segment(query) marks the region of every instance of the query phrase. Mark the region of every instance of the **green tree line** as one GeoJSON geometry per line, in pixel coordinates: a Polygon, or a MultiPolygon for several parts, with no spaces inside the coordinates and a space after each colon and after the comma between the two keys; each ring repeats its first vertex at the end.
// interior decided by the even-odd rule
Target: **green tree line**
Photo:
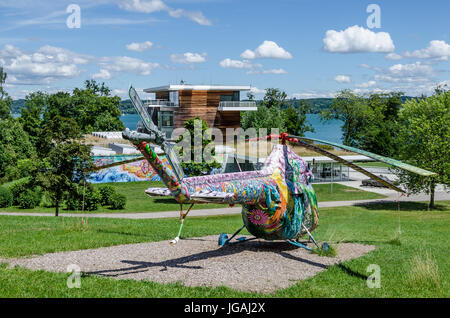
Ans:
{"type": "MultiPolygon", "coordinates": [[[[94,131],[123,130],[124,126],[120,119],[120,97],[111,96],[111,91],[104,83],[100,84],[93,80],[86,80],[83,88],[76,88],[71,92],[59,92],[52,94],[39,91],[27,95],[19,117],[13,118],[11,114],[12,100],[3,88],[7,75],[0,66],[0,183],[21,179],[11,187],[12,196],[8,194],[9,190],[2,187],[0,194],[0,204],[7,206],[12,204],[27,208],[32,208],[41,203],[43,194],[55,208],[55,215],[59,214],[60,207],[63,203],[74,208],[80,208],[75,202],[79,202],[83,196],[83,207],[87,210],[96,209],[97,204],[112,204],[108,198],[102,198],[101,193],[86,182],[86,173],[93,165],[90,153],[91,146],[85,143],[83,135],[94,131]]],[[[123,198],[115,198],[122,202],[123,198]]]]}

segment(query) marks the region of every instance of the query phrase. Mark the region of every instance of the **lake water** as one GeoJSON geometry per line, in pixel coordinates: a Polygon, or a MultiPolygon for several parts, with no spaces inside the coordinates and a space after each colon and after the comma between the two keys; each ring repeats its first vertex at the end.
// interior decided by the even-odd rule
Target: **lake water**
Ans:
{"type": "MultiPolygon", "coordinates": [[[[338,120],[333,120],[322,122],[319,114],[307,114],[307,118],[309,122],[315,130],[315,133],[308,132],[304,135],[307,137],[315,138],[329,141],[338,143],[342,143],[342,133],[341,131],[342,121],[338,120]]],[[[127,114],[120,117],[126,127],[132,130],[136,128],[137,123],[140,118],[138,114],[127,114]]]]}

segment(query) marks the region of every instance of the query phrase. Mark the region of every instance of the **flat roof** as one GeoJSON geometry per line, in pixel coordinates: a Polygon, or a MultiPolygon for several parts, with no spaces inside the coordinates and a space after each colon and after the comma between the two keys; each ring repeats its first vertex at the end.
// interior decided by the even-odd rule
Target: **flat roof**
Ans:
{"type": "Polygon", "coordinates": [[[206,90],[227,91],[249,91],[251,88],[251,86],[246,86],[224,85],[203,85],[181,84],[176,85],[171,84],[163,86],[148,88],[144,89],[144,92],[148,93],[152,93],[164,91],[168,91],[191,90],[206,90]]]}

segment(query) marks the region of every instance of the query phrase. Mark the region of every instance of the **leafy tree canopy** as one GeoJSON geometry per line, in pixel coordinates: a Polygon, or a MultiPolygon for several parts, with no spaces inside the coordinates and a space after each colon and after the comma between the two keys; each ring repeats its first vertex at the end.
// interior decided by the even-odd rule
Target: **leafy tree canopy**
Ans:
{"type": "Polygon", "coordinates": [[[56,116],[74,119],[79,127],[82,133],[90,133],[93,131],[119,131],[125,128],[119,117],[121,113],[119,108],[120,104],[120,97],[116,96],[110,96],[110,90],[103,82],[100,86],[95,80],[85,81],[85,86],[83,89],[75,88],[71,94],[67,92],[59,92],[52,94],[48,94],[40,92],[29,94],[26,98],[26,105],[22,112],[21,119],[27,132],[31,134],[35,133],[44,124],[50,121],[56,116]]]}
{"type": "Polygon", "coordinates": [[[324,120],[338,119],[344,122],[341,128],[343,133],[344,144],[387,156],[393,156],[397,151],[394,139],[397,133],[398,127],[397,122],[399,109],[402,107],[402,99],[403,93],[395,93],[373,94],[368,97],[355,94],[349,90],[342,90],[334,100],[329,110],[323,111],[321,115],[324,120]]]}
{"type": "Polygon", "coordinates": [[[274,88],[268,88],[262,102],[257,104],[257,110],[244,112],[241,113],[241,126],[243,129],[254,128],[258,131],[261,128],[266,128],[268,133],[270,133],[270,129],[277,128],[281,134],[281,132],[287,132],[294,135],[303,136],[306,131],[313,131],[313,127],[307,122],[306,115],[310,109],[306,102],[299,103],[297,107],[293,104],[288,105],[286,98],[287,98],[287,94],[284,92],[274,88]]]}
{"type": "Polygon", "coordinates": [[[450,188],[450,91],[447,92],[436,90],[436,94],[428,98],[407,101],[399,112],[399,132],[395,142],[399,145],[398,158],[403,161],[434,172],[438,175],[426,178],[403,171],[398,171],[398,175],[401,183],[407,187],[413,194],[422,191],[431,194],[429,207],[434,208],[434,190],[437,183],[441,183],[450,188]]]}
{"type": "Polygon", "coordinates": [[[55,215],[59,214],[59,207],[65,195],[76,187],[76,184],[85,178],[84,171],[92,167],[92,159],[90,155],[90,146],[81,143],[80,141],[82,134],[75,120],[57,115],[43,125],[40,136],[39,143],[41,156],[36,179],[37,183],[45,189],[50,195],[55,204],[55,215]]]}
{"type": "MultiPolygon", "coordinates": [[[[187,175],[194,176],[209,174],[216,168],[220,168],[220,164],[212,158],[204,158],[204,154],[206,151],[213,156],[215,155],[215,151],[214,146],[207,122],[199,117],[195,117],[188,120],[183,124],[189,134],[190,142],[190,152],[186,158],[185,150],[186,149],[180,149],[180,156],[183,157],[183,161],[181,165],[184,171],[187,175]],[[196,138],[201,138],[201,147],[198,146],[195,141],[196,138]],[[201,125],[201,132],[197,127],[197,131],[195,127],[199,122],[201,125]],[[202,162],[196,162],[196,158],[201,158],[202,162]],[[190,162],[185,160],[190,158],[190,162]]],[[[185,133],[177,139],[177,143],[183,142],[183,139],[187,137],[185,133]]],[[[187,146],[185,143],[183,147],[187,146]]]]}
{"type": "Polygon", "coordinates": [[[11,108],[12,100],[4,89],[3,86],[5,82],[7,77],[7,73],[3,71],[3,67],[0,67],[0,119],[5,119],[10,117],[11,115],[11,108]]]}

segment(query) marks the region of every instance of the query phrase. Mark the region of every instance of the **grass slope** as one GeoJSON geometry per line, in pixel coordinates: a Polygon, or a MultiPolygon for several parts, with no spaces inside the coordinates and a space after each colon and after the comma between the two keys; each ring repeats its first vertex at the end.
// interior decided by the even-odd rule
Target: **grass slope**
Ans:
{"type": "MultiPolygon", "coordinates": [[[[427,211],[427,203],[402,202],[398,212],[396,204],[388,204],[320,209],[321,222],[315,234],[318,241],[327,241],[335,246],[342,242],[354,242],[377,245],[376,250],[362,257],[334,266],[310,279],[298,282],[291,287],[269,294],[245,293],[222,287],[217,288],[201,287],[185,287],[179,284],[161,284],[143,281],[120,280],[91,276],[82,276],[80,289],[68,289],[65,283],[69,274],[35,271],[19,268],[8,269],[6,265],[0,266],[0,297],[450,297],[450,268],[447,249],[450,243],[448,232],[450,224],[450,201],[440,201],[435,211],[427,211]],[[371,263],[380,266],[381,288],[367,288],[366,281],[370,274],[367,269],[371,263]]],[[[80,219],[67,219],[48,217],[23,217],[5,216],[0,218],[0,257],[12,257],[58,251],[74,250],[127,243],[166,240],[172,238],[177,230],[177,219],[146,220],[123,220],[89,219],[87,226],[82,227],[80,219]]],[[[231,233],[243,223],[239,215],[228,216],[188,218],[183,237],[191,237],[226,232],[231,233]]]]}

